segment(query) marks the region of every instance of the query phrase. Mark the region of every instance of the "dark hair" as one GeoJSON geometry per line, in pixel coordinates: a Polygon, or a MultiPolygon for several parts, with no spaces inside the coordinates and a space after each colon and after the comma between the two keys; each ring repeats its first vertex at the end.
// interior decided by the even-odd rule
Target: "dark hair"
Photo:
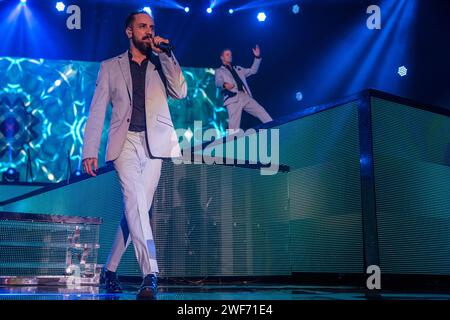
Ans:
{"type": "Polygon", "coordinates": [[[220,54],[221,57],[223,55],[225,51],[230,51],[231,53],[231,49],[230,48],[226,48],[222,50],[220,54]]]}
{"type": "Polygon", "coordinates": [[[143,10],[139,10],[141,11],[135,11],[130,13],[126,19],[125,26],[125,28],[129,28],[133,23],[135,19],[135,16],[139,14],[146,14],[152,18],[153,20],[153,17],[147,12],[143,10]]]}

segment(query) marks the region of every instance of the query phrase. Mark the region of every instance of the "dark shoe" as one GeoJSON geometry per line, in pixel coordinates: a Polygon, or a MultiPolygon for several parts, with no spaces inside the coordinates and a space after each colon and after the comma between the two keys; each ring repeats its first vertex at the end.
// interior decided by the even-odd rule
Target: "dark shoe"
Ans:
{"type": "Polygon", "coordinates": [[[142,300],[156,300],[157,294],[157,287],[158,289],[157,280],[157,276],[153,274],[148,274],[148,275],[144,277],[142,284],[137,295],[137,299],[142,300]]]}
{"type": "Polygon", "coordinates": [[[106,293],[122,293],[122,288],[117,276],[116,272],[109,271],[105,267],[102,271],[100,282],[104,284],[104,286],[106,293]]]}

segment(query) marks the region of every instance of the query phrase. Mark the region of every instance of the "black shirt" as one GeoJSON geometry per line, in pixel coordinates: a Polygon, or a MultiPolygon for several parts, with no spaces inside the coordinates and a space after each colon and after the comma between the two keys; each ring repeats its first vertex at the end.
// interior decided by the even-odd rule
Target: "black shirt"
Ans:
{"type": "Polygon", "coordinates": [[[141,65],[132,60],[132,55],[130,51],[128,53],[129,58],[131,75],[132,81],[132,103],[133,101],[132,108],[131,120],[130,122],[129,131],[141,132],[146,130],[145,105],[145,86],[146,72],[149,59],[147,58],[142,61],[141,65]]]}
{"type": "Polygon", "coordinates": [[[231,65],[224,65],[231,73],[234,79],[237,84],[238,91],[244,91],[244,86],[243,82],[235,70],[231,65]]]}

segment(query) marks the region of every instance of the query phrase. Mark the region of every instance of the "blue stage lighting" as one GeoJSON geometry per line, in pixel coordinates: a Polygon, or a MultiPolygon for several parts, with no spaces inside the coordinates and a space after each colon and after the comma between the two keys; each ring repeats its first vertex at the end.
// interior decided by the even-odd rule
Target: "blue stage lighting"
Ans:
{"type": "Polygon", "coordinates": [[[56,6],[56,9],[60,12],[64,11],[65,9],[65,4],[62,2],[57,2],[55,8],[56,6]]]}
{"type": "Polygon", "coordinates": [[[26,5],[27,1],[28,0],[20,0],[20,2],[22,5],[26,5]]]}
{"type": "Polygon", "coordinates": [[[294,6],[293,4],[292,11],[294,14],[298,14],[300,10],[300,9],[299,5],[295,4],[294,6]]]}
{"type": "Polygon", "coordinates": [[[152,15],[152,11],[150,7],[147,6],[142,9],[142,10],[150,15],[152,15]]]}
{"type": "Polygon", "coordinates": [[[229,14],[233,14],[234,12],[234,10],[233,9],[229,9],[228,13],[229,11],[229,14]]]}
{"type": "Polygon", "coordinates": [[[266,14],[263,12],[259,12],[257,16],[258,21],[263,22],[266,20],[266,14]]]}
{"type": "Polygon", "coordinates": [[[206,10],[207,13],[210,14],[212,13],[212,8],[210,7],[209,6],[206,10]]]}
{"type": "Polygon", "coordinates": [[[190,8],[189,7],[185,7],[184,10],[187,14],[190,10],[190,8]]]}
{"type": "Polygon", "coordinates": [[[296,93],[296,99],[297,101],[301,101],[303,98],[303,96],[302,91],[301,93],[300,91],[296,93]]]}
{"type": "Polygon", "coordinates": [[[398,74],[402,77],[403,77],[407,75],[407,71],[408,71],[406,67],[404,66],[402,66],[398,68],[398,74]]]}
{"type": "Polygon", "coordinates": [[[3,171],[3,178],[2,176],[3,182],[18,182],[19,180],[19,173],[16,169],[12,168],[8,168],[4,173],[3,171]]]}

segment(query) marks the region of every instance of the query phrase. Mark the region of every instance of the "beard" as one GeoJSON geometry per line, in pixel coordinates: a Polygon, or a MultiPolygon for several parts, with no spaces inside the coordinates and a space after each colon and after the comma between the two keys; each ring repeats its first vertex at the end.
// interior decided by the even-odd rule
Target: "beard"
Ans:
{"type": "Polygon", "coordinates": [[[132,41],[135,47],[142,53],[146,55],[151,51],[151,44],[148,42],[141,40],[137,39],[135,35],[133,33],[132,37],[132,41]]]}

